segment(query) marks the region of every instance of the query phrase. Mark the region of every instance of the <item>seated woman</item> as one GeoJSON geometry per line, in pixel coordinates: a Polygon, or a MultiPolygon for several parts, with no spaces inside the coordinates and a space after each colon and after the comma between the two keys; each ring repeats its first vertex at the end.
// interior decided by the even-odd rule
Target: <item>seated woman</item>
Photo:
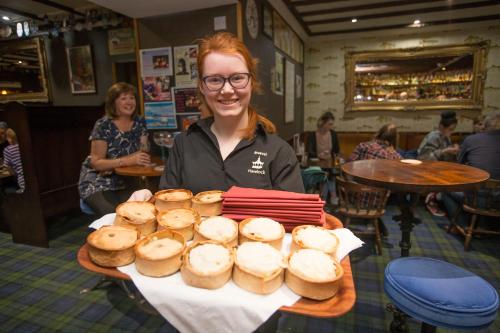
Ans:
{"type": "Polygon", "coordinates": [[[10,173],[13,175],[15,175],[17,183],[13,184],[6,184],[5,189],[4,189],[6,193],[23,193],[25,189],[25,182],[23,170],[21,157],[16,133],[12,129],[8,128],[6,131],[6,140],[8,144],[3,151],[3,165],[8,168],[10,173]]]}
{"type": "Polygon", "coordinates": [[[457,125],[456,113],[453,111],[446,111],[441,114],[441,118],[438,130],[432,131],[426,135],[420,144],[417,151],[418,155],[418,159],[425,160],[454,161],[456,160],[456,155],[459,150],[459,146],[456,144],[452,144],[451,140],[451,136],[457,125]]]}
{"type": "Polygon", "coordinates": [[[150,163],[150,156],[146,153],[140,151],[141,142],[147,142],[147,131],[144,119],[137,115],[135,92],[134,87],[126,83],[116,83],[110,87],[107,93],[105,107],[105,115],[96,122],[89,138],[91,142],[90,154],[85,160],[82,165],[78,187],[80,196],[89,207],[99,216],[114,212],[117,205],[126,200],[134,189],[126,187],[124,179],[113,172],[114,168],[125,166],[142,165],[150,163]]]}
{"type": "Polygon", "coordinates": [[[315,132],[310,133],[307,139],[307,144],[306,151],[309,158],[318,158],[324,160],[328,160],[334,157],[334,155],[340,153],[339,143],[337,135],[334,129],[335,116],[330,112],[324,112],[317,121],[317,128],[315,132]]]}
{"type": "Polygon", "coordinates": [[[396,151],[395,147],[397,143],[397,127],[393,124],[387,124],[382,126],[376,134],[373,140],[367,142],[363,142],[357,145],[357,146],[349,158],[349,161],[372,159],[402,159],[401,155],[396,151]]]}
{"type": "MultiPolygon", "coordinates": [[[[317,127],[316,131],[309,133],[307,140],[306,152],[309,159],[314,158],[318,158],[323,161],[331,161],[337,155],[340,153],[339,142],[336,131],[334,129],[335,116],[330,112],[324,112],[317,121],[317,127]]],[[[336,195],[334,177],[333,173],[329,172],[326,184],[323,188],[321,196],[324,201],[330,198],[330,203],[335,205],[338,201],[336,195]]]]}
{"type": "MultiPolygon", "coordinates": [[[[418,155],[418,159],[425,160],[456,161],[456,155],[458,152],[460,147],[456,144],[452,144],[451,140],[451,136],[455,129],[458,122],[454,111],[446,111],[441,114],[441,118],[438,130],[432,131],[426,135],[420,144],[417,151],[418,155]]],[[[432,192],[428,194],[425,200],[426,206],[431,213],[436,216],[444,216],[444,212],[439,207],[437,193],[432,192]]]]}
{"type": "MultiPolygon", "coordinates": [[[[196,193],[209,190],[228,190],[232,185],[263,189],[273,189],[297,192],[304,192],[298,161],[291,146],[275,134],[275,126],[266,118],[258,114],[250,102],[252,93],[260,91],[260,83],[257,78],[257,63],[241,40],[229,33],[221,32],[204,39],[199,43],[198,62],[199,75],[198,88],[203,104],[211,116],[199,120],[175,138],[175,142],[160,182],[160,188],[184,188],[196,193]]],[[[147,199],[151,194],[144,191],[134,194],[133,199],[147,199]]]]}

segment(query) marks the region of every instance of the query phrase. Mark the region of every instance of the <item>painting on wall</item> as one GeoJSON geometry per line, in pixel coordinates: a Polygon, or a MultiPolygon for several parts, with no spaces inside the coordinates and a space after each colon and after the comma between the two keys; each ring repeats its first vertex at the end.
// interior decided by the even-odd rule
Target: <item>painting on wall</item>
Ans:
{"type": "Polygon", "coordinates": [[[67,47],[66,51],[68,66],[69,77],[71,90],[73,94],[79,94],[96,93],[96,86],[90,45],[84,45],[86,46],[67,47]]]}
{"type": "Polygon", "coordinates": [[[135,49],[135,44],[134,33],[131,28],[123,28],[119,29],[108,30],[108,47],[110,55],[117,55],[134,53],[135,49]]]}
{"type": "Polygon", "coordinates": [[[262,34],[268,37],[272,40],[273,38],[273,11],[271,6],[270,6],[267,2],[263,4],[262,9],[262,34]]]}
{"type": "Polygon", "coordinates": [[[283,72],[284,60],[284,56],[279,53],[280,52],[275,52],[275,65],[274,72],[272,76],[272,88],[273,92],[277,95],[283,95],[284,87],[283,88],[284,82],[284,76],[283,72]]]}
{"type": "Polygon", "coordinates": [[[273,27],[274,45],[288,55],[293,59],[299,63],[303,63],[303,48],[304,48],[302,40],[298,36],[280,15],[275,11],[273,11],[273,27]]]}

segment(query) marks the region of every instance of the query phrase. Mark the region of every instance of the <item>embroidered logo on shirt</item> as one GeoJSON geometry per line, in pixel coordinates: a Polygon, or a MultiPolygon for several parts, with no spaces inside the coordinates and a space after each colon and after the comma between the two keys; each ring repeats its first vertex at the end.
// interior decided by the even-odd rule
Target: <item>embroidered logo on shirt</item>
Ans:
{"type": "Polygon", "coordinates": [[[258,174],[265,175],[265,170],[262,170],[264,165],[264,162],[261,161],[261,156],[259,155],[265,156],[267,155],[267,153],[253,152],[258,155],[260,156],[258,156],[257,160],[251,162],[252,164],[251,168],[249,170],[248,168],[248,173],[258,174]]]}

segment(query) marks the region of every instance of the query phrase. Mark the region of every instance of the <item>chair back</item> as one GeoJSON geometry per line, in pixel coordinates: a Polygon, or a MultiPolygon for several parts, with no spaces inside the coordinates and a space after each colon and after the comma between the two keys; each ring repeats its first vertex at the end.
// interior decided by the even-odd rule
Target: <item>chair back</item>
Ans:
{"type": "Polygon", "coordinates": [[[482,184],[481,188],[471,193],[466,193],[463,208],[466,211],[470,213],[488,216],[500,217],[500,180],[490,179],[482,184]]]}
{"type": "Polygon", "coordinates": [[[374,218],[382,216],[385,211],[385,205],[390,194],[389,190],[369,186],[360,184],[353,181],[348,181],[341,177],[336,177],[339,202],[339,213],[353,217],[366,218],[374,218]]]}

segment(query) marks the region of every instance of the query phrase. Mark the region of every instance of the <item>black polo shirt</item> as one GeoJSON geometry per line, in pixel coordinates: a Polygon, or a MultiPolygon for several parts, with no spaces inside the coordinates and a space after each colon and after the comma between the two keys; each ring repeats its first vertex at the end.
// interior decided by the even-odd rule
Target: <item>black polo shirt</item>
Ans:
{"type": "Polygon", "coordinates": [[[290,145],[276,135],[266,133],[262,125],[258,124],[255,137],[249,140],[242,139],[232,152],[223,161],[219,148],[218,142],[210,127],[214,120],[212,118],[201,119],[175,138],[175,143],[170,153],[164,173],[160,181],[160,189],[171,188],[181,188],[188,189],[195,193],[211,190],[227,190],[234,185],[242,187],[247,187],[263,189],[274,189],[298,192],[304,192],[303,182],[301,178],[299,164],[294,152],[290,145]]]}

